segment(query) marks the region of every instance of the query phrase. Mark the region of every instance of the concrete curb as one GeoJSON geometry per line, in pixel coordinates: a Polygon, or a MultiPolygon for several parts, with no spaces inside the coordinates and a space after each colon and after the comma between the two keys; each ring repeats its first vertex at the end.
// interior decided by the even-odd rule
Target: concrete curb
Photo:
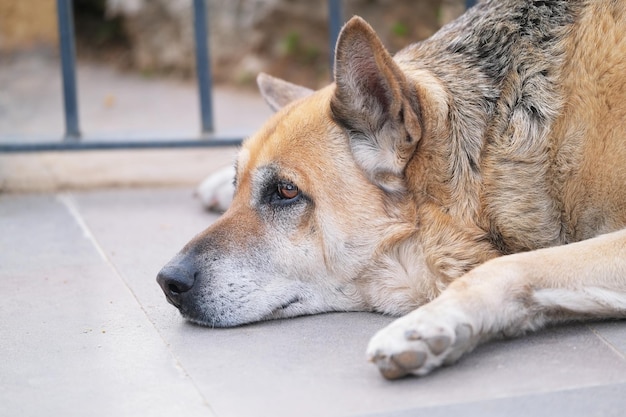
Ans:
{"type": "Polygon", "coordinates": [[[233,163],[236,153],[236,147],[214,149],[180,149],[134,150],[25,153],[15,154],[0,154],[0,192],[42,192],[119,187],[154,187],[193,186],[198,184],[203,178],[220,168],[233,163]]]}

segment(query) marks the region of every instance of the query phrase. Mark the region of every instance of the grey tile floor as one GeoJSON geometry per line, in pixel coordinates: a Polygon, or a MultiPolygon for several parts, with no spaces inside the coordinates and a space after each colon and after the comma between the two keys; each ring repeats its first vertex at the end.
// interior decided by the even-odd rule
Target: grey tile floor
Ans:
{"type": "Polygon", "coordinates": [[[330,314],[262,323],[231,329],[210,329],[187,324],[165,300],[154,279],[159,269],[186,241],[217,218],[202,211],[188,189],[136,189],[57,194],[0,195],[0,282],[2,286],[0,309],[0,416],[410,416],[626,416],[626,321],[566,325],[518,339],[504,340],[482,346],[452,367],[445,368],[425,378],[410,378],[393,382],[384,381],[373,366],[365,361],[364,350],[369,337],[392,319],[378,315],[361,313],[330,314]]]}

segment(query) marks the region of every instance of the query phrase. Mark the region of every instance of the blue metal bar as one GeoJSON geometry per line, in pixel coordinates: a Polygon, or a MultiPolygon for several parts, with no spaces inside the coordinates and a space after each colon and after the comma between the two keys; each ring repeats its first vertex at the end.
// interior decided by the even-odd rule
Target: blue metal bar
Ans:
{"type": "Polygon", "coordinates": [[[328,0],[329,22],[329,42],[330,60],[331,76],[333,76],[334,70],[335,49],[337,40],[343,23],[343,19],[341,7],[342,1],[340,0],[328,0]]]}
{"type": "Polygon", "coordinates": [[[196,56],[196,66],[200,104],[201,122],[201,128],[203,133],[209,133],[214,131],[213,118],[212,91],[212,79],[211,68],[209,62],[209,49],[207,21],[207,9],[205,0],[194,0],[194,25],[196,56]]]}
{"type": "Polygon", "coordinates": [[[80,137],[76,79],[75,50],[74,27],[72,5],[72,0],[57,0],[57,10],[59,30],[59,36],[63,90],[65,123],[66,129],[64,141],[78,141],[80,137]]]}
{"type": "Polygon", "coordinates": [[[0,153],[20,153],[50,151],[70,151],[93,150],[111,150],[134,149],[180,148],[237,146],[241,145],[243,139],[238,137],[224,138],[178,139],[166,139],[151,141],[110,141],[105,138],[76,141],[42,142],[36,143],[0,143],[0,153]]]}
{"type": "Polygon", "coordinates": [[[466,9],[468,9],[472,7],[476,4],[476,0],[466,0],[465,3],[466,9]]]}

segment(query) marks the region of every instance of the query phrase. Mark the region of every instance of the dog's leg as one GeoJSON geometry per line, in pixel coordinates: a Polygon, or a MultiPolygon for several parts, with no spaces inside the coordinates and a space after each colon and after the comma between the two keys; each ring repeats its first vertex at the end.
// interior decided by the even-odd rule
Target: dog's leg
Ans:
{"type": "Polygon", "coordinates": [[[221,169],[207,177],[196,189],[196,194],[205,208],[217,211],[226,211],[232,202],[234,191],[234,186],[233,182],[235,175],[235,168],[232,166],[221,169]]]}
{"type": "Polygon", "coordinates": [[[626,229],[577,243],[496,258],[478,267],[454,282],[435,300],[399,319],[377,333],[370,342],[367,354],[386,378],[393,379],[409,374],[423,375],[440,366],[452,363],[479,343],[499,335],[514,336],[550,323],[573,319],[618,318],[626,316],[626,229]]]}

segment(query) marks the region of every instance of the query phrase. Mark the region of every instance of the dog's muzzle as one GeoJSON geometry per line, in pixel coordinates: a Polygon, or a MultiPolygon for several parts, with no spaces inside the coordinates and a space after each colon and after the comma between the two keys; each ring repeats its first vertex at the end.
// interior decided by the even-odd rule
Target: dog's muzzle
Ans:
{"type": "Polygon", "coordinates": [[[180,308],[184,294],[191,290],[195,282],[197,273],[189,261],[184,258],[180,259],[176,257],[160,270],[157,276],[157,281],[165,294],[167,301],[176,307],[180,308]]]}

